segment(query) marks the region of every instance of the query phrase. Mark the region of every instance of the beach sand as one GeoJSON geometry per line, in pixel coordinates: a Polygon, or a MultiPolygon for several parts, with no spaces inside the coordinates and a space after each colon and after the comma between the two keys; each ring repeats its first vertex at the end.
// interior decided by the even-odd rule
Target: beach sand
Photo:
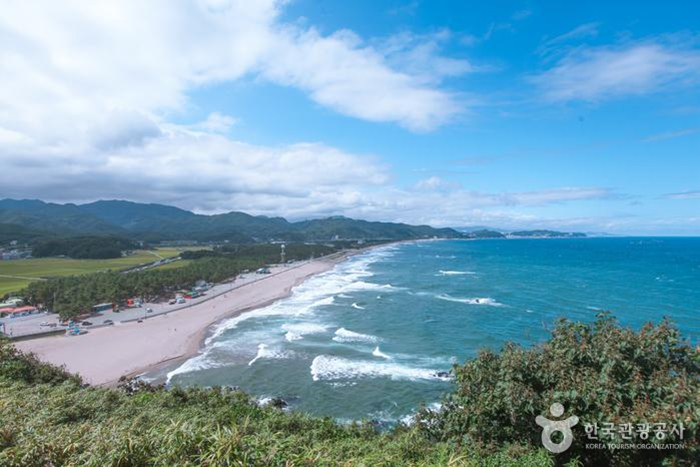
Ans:
{"type": "Polygon", "coordinates": [[[54,336],[16,342],[15,346],[21,350],[35,353],[41,360],[65,367],[70,372],[79,374],[87,383],[95,385],[115,385],[121,376],[134,376],[154,368],[192,357],[198,352],[208,329],[215,323],[253,309],[265,306],[290,294],[292,288],[311,276],[331,269],[339,262],[348,257],[347,253],[318,259],[293,267],[281,267],[273,270],[273,274],[255,282],[250,283],[189,308],[148,319],[142,322],[119,323],[115,326],[92,329],[85,335],[74,337],[54,336]]]}

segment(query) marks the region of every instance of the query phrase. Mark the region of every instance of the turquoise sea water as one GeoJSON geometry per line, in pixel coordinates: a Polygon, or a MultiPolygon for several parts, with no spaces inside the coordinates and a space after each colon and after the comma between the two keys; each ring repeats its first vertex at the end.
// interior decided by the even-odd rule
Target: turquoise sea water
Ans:
{"type": "Polygon", "coordinates": [[[700,343],[700,238],[594,238],[586,239],[541,239],[425,242],[384,247],[356,257],[296,288],[290,298],[222,323],[208,341],[203,353],[168,373],[170,384],[235,385],[259,397],[283,397],[295,409],[342,419],[372,418],[389,422],[410,416],[421,402],[436,403],[453,384],[437,372],[449,370],[453,364],[474,356],[480,348],[498,349],[508,340],[527,346],[546,338],[555,318],[563,316],[576,320],[592,320],[601,309],[611,310],[622,324],[635,327],[670,315],[692,343],[700,343]]]}

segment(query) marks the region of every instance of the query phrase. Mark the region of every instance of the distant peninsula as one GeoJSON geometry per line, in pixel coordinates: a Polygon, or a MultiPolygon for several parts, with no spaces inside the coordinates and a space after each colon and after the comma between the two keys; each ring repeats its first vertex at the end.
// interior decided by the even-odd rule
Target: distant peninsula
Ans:
{"type": "Polygon", "coordinates": [[[527,230],[507,232],[509,231],[486,229],[480,229],[462,233],[466,238],[477,239],[502,238],[586,238],[587,234],[579,232],[564,232],[548,230],[527,230]]]}

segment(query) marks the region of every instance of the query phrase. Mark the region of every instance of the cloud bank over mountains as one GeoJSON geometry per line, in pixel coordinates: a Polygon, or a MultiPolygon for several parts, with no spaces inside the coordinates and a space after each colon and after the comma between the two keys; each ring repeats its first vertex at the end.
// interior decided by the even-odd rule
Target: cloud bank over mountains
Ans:
{"type": "MultiPolygon", "coordinates": [[[[339,114],[369,122],[388,123],[418,133],[433,131],[470,111],[464,95],[448,88],[447,79],[491,71],[489,67],[442,55],[442,45],[451,38],[447,29],[423,36],[406,32],[379,40],[364,39],[351,30],[323,32],[305,23],[283,21],[285,2],[216,0],[184,2],[156,1],[10,2],[4,6],[0,21],[0,150],[3,197],[36,198],[63,202],[113,198],[169,203],[201,212],[242,211],[299,218],[334,214],[437,225],[460,225],[470,216],[504,215],[515,224],[528,217],[508,210],[515,207],[611,198],[613,190],[597,187],[560,187],[534,192],[483,193],[433,177],[408,188],[396,185],[391,169],[375,154],[354,154],[315,140],[279,146],[256,145],[233,139],[229,132],[238,122],[237,116],[215,111],[198,123],[178,123],[192,105],[190,94],[203,88],[248,78],[297,89],[317,105],[339,114]]],[[[673,48],[634,43],[624,48],[579,50],[566,55],[533,80],[552,99],[595,99],[622,92],[637,92],[683,76],[694,77],[698,56],[686,51],[672,56],[673,48]],[[631,66],[639,72],[632,88],[619,71],[631,66]],[[571,86],[571,75],[587,75],[586,88],[571,86]]],[[[590,36],[595,26],[588,26],[573,36],[590,36]]],[[[548,44],[551,48],[564,38],[548,44]]]]}

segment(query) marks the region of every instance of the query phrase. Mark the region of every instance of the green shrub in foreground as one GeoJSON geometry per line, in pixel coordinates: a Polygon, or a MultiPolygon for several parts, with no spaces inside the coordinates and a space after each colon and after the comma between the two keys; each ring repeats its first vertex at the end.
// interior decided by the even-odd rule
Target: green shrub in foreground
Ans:
{"type": "MultiPolygon", "coordinates": [[[[695,464],[700,456],[700,352],[681,340],[677,329],[665,319],[658,325],[647,324],[638,332],[618,326],[613,318],[601,313],[594,324],[574,323],[561,319],[549,340],[539,346],[527,349],[511,344],[506,345],[500,353],[482,352],[477,358],[455,367],[456,391],[448,396],[440,413],[423,411],[419,418],[420,429],[431,439],[462,445],[498,446],[506,442],[512,442],[540,446],[542,429],[534,423],[537,414],[553,419],[549,412],[551,403],[560,402],[565,408],[564,418],[573,414],[579,417],[579,424],[573,428],[574,440],[571,448],[556,457],[557,461],[575,460],[600,465],[695,464]],[[588,439],[584,424],[634,424],[655,423],[684,424],[683,441],[677,436],[666,439],[665,443],[684,442],[685,450],[617,449],[586,449],[585,444],[595,442],[588,439]]],[[[627,442],[616,432],[611,442],[627,442]]]]}
{"type": "Polygon", "coordinates": [[[604,314],[593,324],[559,322],[549,341],[528,350],[509,344],[499,353],[484,352],[477,358],[455,367],[456,385],[440,412],[421,411],[414,426],[400,426],[388,433],[377,433],[369,422],[342,426],[331,420],[259,406],[243,392],[224,388],[165,388],[139,384],[113,389],[82,386],[79,378],[17,351],[0,339],[0,465],[254,465],[444,465],[537,466],[558,464],[581,465],[694,465],[700,454],[700,351],[681,341],[677,330],[667,321],[635,331],[621,327],[604,314]],[[684,423],[684,450],[587,450],[584,423],[684,423]],[[567,408],[564,417],[574,414],[581,420],[574,428],[574,442],[568,451],[554,456],[541,448],[541,428],[534,423],[537,414],[551,418],[547,408],[555,401],[567,408]]]}
{"type": "Polygon", "coordinates": [[[0,356],[10,356],[11,365],[0,365],[0,465],[19,466],[74,465],[110,466],[289,465],[346,465],[361,466],[447,465],[530,466],[551,465],[551,457],[542,449],[505,445],[496,450],[481,450],[475,447],[456,448],[448,443],[431,441],[414,428],[401,428],[389,433],[377,433],[371,424],[340,425],[329,418],[319,418],[257,405],[243,392],[224,388],[174,388],[170,390],[146,385],[127,385],[119,389],[81,386],[78,378],[15,351],[5,342],[0,341],[0,356]]]}

